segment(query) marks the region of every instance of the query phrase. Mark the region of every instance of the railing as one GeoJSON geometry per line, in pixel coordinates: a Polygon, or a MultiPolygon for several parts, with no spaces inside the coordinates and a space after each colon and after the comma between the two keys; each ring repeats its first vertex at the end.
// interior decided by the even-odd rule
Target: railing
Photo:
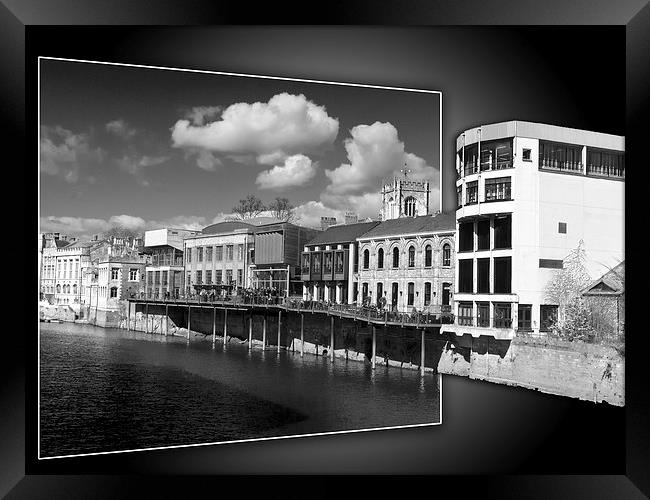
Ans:
{"type": "Polygon", "coordinates": [[[583,173],[583,167],[582,162],[577,162],[561,161],[555,160],[548,158],[542,158],[540,161],[540,167],[544,169],[560,171],[565,171],[577,173],[583,173]]]}
{"type": "Polygon", "coordinates": [[[594,175],[606,177],[621,178],[625,178],[625,173],[624,168],[600,165],[587,165],[587,175],[594,175]]]}
{"type": "Polygon", "coordinates": [[[165,303],[190,303],[235,306],[274,306],[298,312],[324,312],[357,319],[385,323],[407,325],[411,326],[430,325],[442,323],[451,324],[455,321],[449,305],[429,306],[425,312],[416,311],[409,313],[394,311],[371,306],[359,306],[355,304],[337,304],[324,301],[307,301],[297,298],[288,298],[280,296],[253,294],[226,296],[191,294],[185,294],[174,295],[157,293],[143,294],[132,294],[130,298],[165,303]]]}

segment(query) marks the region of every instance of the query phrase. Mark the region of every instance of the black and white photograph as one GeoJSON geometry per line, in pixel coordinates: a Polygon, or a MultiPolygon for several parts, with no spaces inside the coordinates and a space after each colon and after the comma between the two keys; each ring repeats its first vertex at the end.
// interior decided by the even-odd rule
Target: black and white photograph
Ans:
{"type": "Polygon", "coordinates": [[[454,216],[440,213],[441,92],[357,86],[42,58],[40,70],[40,344],[40,448],[42,458],[95,453],[440,423],[441,387],[436,365],[441,347],[435,336],[443,323],[452,323],[454,216]],[[373,282],[369,289],[370,254],[362,238],[381,236],[382,248],[372,251],[373,282]]]}
{"type": "Polygon", "coordinates": [[[172,498],[224,494],[286,496],[433,495],[446,491],[463,498],[648,498],[648,449],[647,336],[640,320],[642,295],[625,286],[645,269],[642,178],[648,110],[647,90],[650,7],[645,0],[554,2],[351,2],[324,8],[311,20],[280,5],[248,6],[198,0],[192,7],[170,0],[155,5],[89,2],[82,8],[58,2],[4,0],[0,10],[0,58],[5,69],[0,86],[9,148],[20,157],[5,166],[9,191],[24,177],[25,193],[9,200],[8,229],[17,213],[26,235],[14,249],[25,258],[6,288],[24,287],[6,301],[0,495],[9,498],[141,498],[172,498]],[[22,315],[12,313],[21,296],[22,315]]]}

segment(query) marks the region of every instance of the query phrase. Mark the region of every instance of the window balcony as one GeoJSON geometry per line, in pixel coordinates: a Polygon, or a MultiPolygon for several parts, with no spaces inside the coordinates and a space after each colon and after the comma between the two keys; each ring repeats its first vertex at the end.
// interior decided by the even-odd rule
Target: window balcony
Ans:
{"type": "Polygon", "coordinates": [[[458,319],[458,325],[463,326],[473,326],[473,317],[471,316],[458,316],[457,321],[458,319]]]}
{"type": "Polygon", "coordinates": [[[603,165],[587,165],[587,175],[590,175],[602,177],[624,179],[625,177],[625,172],[624,168],[607,166],[603,165]]]}
{"type": "Polygon", "coordinates": [[[560,161],[554,159],[546,158],[542,158],[540,161],[540,169],[547,170],[566,172],[570,173],[583,174],[583,167],[582,162],[560,161]]]}

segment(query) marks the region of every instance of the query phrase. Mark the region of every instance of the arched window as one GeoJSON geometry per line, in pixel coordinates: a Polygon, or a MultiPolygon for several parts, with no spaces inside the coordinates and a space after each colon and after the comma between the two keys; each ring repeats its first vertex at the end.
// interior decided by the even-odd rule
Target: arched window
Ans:
{"type": "Polygon", "coordinates": [[[404,206],[404,212],[406,216],[410,217],[414,217],[416,213],[416,201],[414,197],[408,197],[405,199],[404,206]]]}
{"type": "Polygon", "coordinates": [[[415,267],[415,248],[414,246],[410,246],[408,252],[408,267],[411,267],[409,268],[415,267]]]}
{"type": "Polygon", "coordinates": [[[415,283],[412,282],[408,283],[407,294],[407,305],[409,306],[413,306],[414,304],[414,284],[415,283]]]}
{"type": "Polygon", "coordinates": [[[432,249],[431,245],[427,245],[425,248],[425,267],[431,267],[432,265],[432,249]]]}
{"type": "Polygon", "coordinates": [[[384,252],[383,248],[380,248],[378,251],[378,259],[377,268],[379,269],[383,269],[384,265],[384,252]]]}
{"type": "Polygon", "coordinates": [[[393,268],[398,268],[399,266],[399,248],[397,247],[396,246],[393,250],[393,268]]]}
{"type": "Polygon", "coordinates": [[[443,247],[443,267],[449,267],[451,264],[451,248],[449,244],[445,243],[443,247]]]}
{"type": "Polygon", "coordinates": [[[392,219],[395,218],[394,209],[394,205],[395,205],[393,197],[390,197],[388,201],[388,212],[387,217],[388,219],[392,219]]]}
{"type": "Polygon", "coordinates": [[[73,287],[73,294],[77,295],[75,294],[77,294],[78,287],[77,289],[77,284],[74,284],[73,287]]]}
{"type": "Polygon", "coordinates": [[[365,249],[363,253],[363,267],[364,269],[368,269],[369,267],[369,263],[370,253],[368,249],[365,249]]]}

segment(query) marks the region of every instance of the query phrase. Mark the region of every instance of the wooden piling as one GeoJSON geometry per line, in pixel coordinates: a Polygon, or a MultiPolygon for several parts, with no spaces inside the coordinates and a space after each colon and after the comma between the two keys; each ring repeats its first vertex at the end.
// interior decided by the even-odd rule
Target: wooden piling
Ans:
{"type": "Polygon", "coordinates": [[[187,337],[188,342],[190,338],[191,320],[191,307],[192,306],[188,305],[188,318],[187,337]]]}
{"type": "Polygon", "coordinates": [[[376,326],[372,325],[372,352],[371,365],[373,370],[375,369],[376,365],[376,326]]]}
{"type": "Polygon", "coordinates": [[[330,316],[330,324],[330,355],[331,361],[333,364],[334,360],[334,316],[330,316]]]}
{"type": "Polygon", "coordinates": [[[300,333],[301,337],[301,343],[300,354],[302,358],[304,355],[304,313],[301,313],[301,329],[300,333]]]}
{"type": "Polygon", "coordinates": [[[252,336],[253,320],[253,316],[251,311],[251,314],[249,318],[249,327],[248,346],[248,347],[249,352],[252,348],[252,336]]]}
{"type": "Polygon", "coordinates": [[[277,352],[280,353],[281,341],[281,315],[282,311],[280,309],[278,312],[278,321],[277,340],[277,352]]]}
{"type": "Polygon", "coordinates": [[[227,314],[228,308],[224,309],[224,322],[223,339],[223,343],[224,349],[226,348],[227,338],[227,326],[228,312],[227,314]]]}
{"type": "Polygon", "coordinates": [[[146,303],[145,306],[145,322],[144,329],[145,333],[148,333],[148,322],[149,318],[148,313],[148,303],[146,303]]]}
{"type": "Polygon", "coordinates": [[[165,307],[165,336],[167,336],[169,332],[169,319],[168,304],[166,304],[165,307]]]}
{"type": "Polygon", "coordinates": [[[127,331],[130,331],[131,319],[131,302],[128,302],[127,322],[127,331]]]}
{"type": "Polygon", "coordinates": [[[266,313],[264,313],[263,320],[263,330],[262,335],[263,333],[262,345],[262,349],[265,350],[266,346],[266,324],[267,322],[266,317],[266,313]]]}
{"type": "Polygon", "coordinates": [[[421,355],[420,372],[421,376],[424,376],[425,372],[425,331],[424,327],[421,331],[421,355]]]}
{"type": "Polygon", "coordinates": [[[215,345],[216,341],[216,307],[217,306],[213,307],[213,319],[212,338],[212,344],[215,345]]]}

